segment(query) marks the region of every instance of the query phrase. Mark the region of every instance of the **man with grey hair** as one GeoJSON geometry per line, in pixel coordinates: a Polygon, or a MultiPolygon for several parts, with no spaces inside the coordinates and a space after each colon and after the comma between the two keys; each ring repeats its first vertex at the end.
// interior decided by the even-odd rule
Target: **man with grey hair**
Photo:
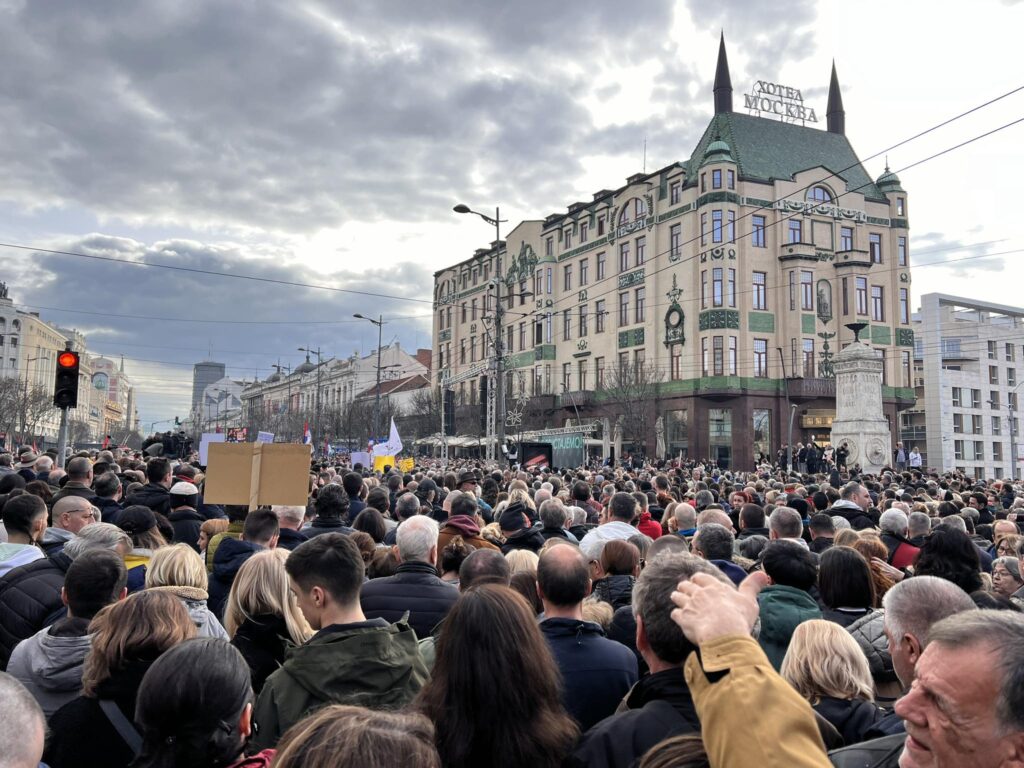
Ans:
{"type": "MultiPolygon", "coordinates": [[[[397,526],[386,532],[383,543],[393,547],[397,541],[397,531],[404,521],[415,517],[420,514],[421,504],[420,500],[414,493],[404,493],[395,501],[395,513],[397,520],[397,526]]],[[[461,491],[451,491],[444,500],[444,511],[446,518],[451,510],[451,502],[463,495],[461,491]]]]}
{"type": "Polygon", "coordinates": [[[445,617],[458,598],[458,589],[438,578],[436,567],[439,524],[429,516],[417,514],[403,522],[397,530],[397,554],[401,562],[394,576],[370,580],[363,587],[359,596],[362,610],[367,619],[383,619],[390,623],[398,621],[408,612],[409,623],[420,640],[426,638],[445,617]]]}
{"type": "Polygon", "coordinates": [[[545,540],[556,538],[578,544],[577,538],[566,529],[570,523],[567,510],[559,499],[553,498],[545,501],[539,506],[539,517],[542,525],[541,534],[545,540]]]}
{"type": "Polygon", "coordinates": [[[10,675],[0,671],[0,764],[5,768],[36,768],[39,764],[43,754],[46,731],[46,722],[40,706],[23,685],[10,675]]]}
{"type": "Polygon", "coordinates": [[[302,543],[308,540],[306,536],[301,530],[304,523],[306,510],[305,506],[283,505],[273,505],[272,509],[278,517],[279,525],[279,533],[278,546],[292,551],[302,543]]]}
{"type": "Polygon", "coordinates": [[[62,551],[12,570],[0,579],[0,667],[5,668],[11,653],[18,642],[31,636],[63,615],[65,608],[61,596],[67,571],[71,564],[81,553],[94,549],[107,549],[115,552],[123,557],[131,552],[132,543],[127,533],[113,525],[106,523],[95,523],[82,529],[77,537],[66,544],[62,551]]]}
{"type": "Polygon", "coordinates": [[[886,546],[888,551],[887,562],[895,568],[903,569],[912,566],[921,550],[909,541],[909,523],[907,515],[901,509],[891,508],[881,515],[879,523],[881,530],[881,540],[886,546]]]}
{"type": "Polygon", "coordinates": [[[680,581],[689,581],[697,572],[707,574],[733,588],[732,583],[710,563],[690,554],[663,553],[648,564],[637,579],[631,608],[636,621],[636,646],[651,672],[635,685],[623,701],[618,713],[599,722],[584,734],[569,763],[573,765],[598,765],[610,768],[626,768],[635,764],[646,751],[661,741],[672,736],[699,733],[700,726],[683,670],[683,664],[695,649],[670,616],[674,607],[670,597],[680,581]]]}
{"type": "Polygon", "coordinates": [[[768,520],[768,525],[770,533],[770,540],[786,539],[794,541],[802,545],[805,549],[809,549],[808,544],[802,539],[803,525],[801,514],[792,508],[781,506],[773,510],[768,520]]]}
{"type": "Polygon", "coordinates": [[[697,531],[692,541],[693,553],[712,563],[734,583],[738,585],[747,575],[743,569],[732,562],[734,553],[735,538],[731,530],[718,523],[703,523],[698,526],[697,531]]]}
{"type": "Polygon", "coordinates": [[[82,457],[76,457],[67,462],[66,469],[68,479],[64,487],[53,495],[51,502],[51,509],[61,499],[70,496],[77,496],[93,502],[96,495],[92,488],[93,478],[92,464],[89,459],[82,457]]]}
{"type": "Polygon", "coordinates": [[[920,512],[912,512],[908,518],[908,539],[911,544],[919,548],[923,545],[925,538],[931,533],[931,518],[926,513],[920,512]]]}
{"type": "Polygon", "coordinates": [[[676,534],[684,538],[689,542],[692,538],[696,531],[696,524],[697,512],[693,506],[684,502],[677,504],[673,511],[673,516],[675,531],[676,534]]]}

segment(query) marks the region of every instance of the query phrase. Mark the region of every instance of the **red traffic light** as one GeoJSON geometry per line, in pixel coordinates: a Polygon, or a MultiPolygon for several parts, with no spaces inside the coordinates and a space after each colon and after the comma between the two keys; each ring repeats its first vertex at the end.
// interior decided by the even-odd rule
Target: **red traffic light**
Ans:
{"type": "Polygon", "coordinates": [[[63,368],[70,368],[78,365],[79,359],[78,354],[66,350],[59,355],[57,361],[59,366],[63,368]]]}

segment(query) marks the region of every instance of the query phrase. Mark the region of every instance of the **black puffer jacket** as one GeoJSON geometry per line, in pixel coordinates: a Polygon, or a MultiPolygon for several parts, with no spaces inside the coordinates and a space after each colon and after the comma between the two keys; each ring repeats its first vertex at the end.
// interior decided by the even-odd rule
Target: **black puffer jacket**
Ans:
{"type": "Polygon", "coordinates": [[[124,506],[140,505],[148,507],[152,510],[166,516],[170,510],[170,498],[168,489],[161,485],[152,483],[148,483],[128,497],[124,506]]]}
{"type": "Polygon", "coordinates": [[[593,593],[596,598],[611,604],[616,610],[622,607],[631,605],[632,591],[635,584],[635,578],[630,575],[609,575],[593,584],[593,593]]]}
{"type": "Polygon", "coordinates": [[[31,636],[44,627],[49,619],[59,615],[63,608],[61,592],[71,559],[61,551],[53,555],[14,569],[0,579],[0,669],[6,669],[7,663],[14,648],[20,641],[31,636]]]}
{"type": "Polygon", "coordinates": [[[173,543],[184,543],[190,546],[198,553],[199,549],[198,542],[200,528],[205,519],[194,509],[189,507],[183,507],[169,513],[167,517],[173,528],[174,532],[173,543]]]}
{"type": "Polygon", "coordinates": [[[405,613],[409,613],[409,624],[419,639],[428,638],[435,626],[443,620],[459,596],[459,590],[439,578],[435,567],[428,563],[412,561],[400,564],[394,576],[373,579],[363,585],[360,597],[361,607],[367,619],[382,618],[392,624],[400,620],[405,613]]]}
{"type": "Polygon", "coordinates": [[[867,658],[872,676],[876,684],[893,682],[897,680],[884,629],[884,612],[880,610],[874,610],[847,626],[847,630],[855,639],[867,658]]]}
{"type": "Polygon", "coordinates": [[[242,654],[250,668],[253,692],[257,694],[261,691],[268,676],[274,672],[283,664],[286,650],[290,644],[286,623],[282,617],[268,614],[248,618],[239,626],[231,642],[242,654]]]}

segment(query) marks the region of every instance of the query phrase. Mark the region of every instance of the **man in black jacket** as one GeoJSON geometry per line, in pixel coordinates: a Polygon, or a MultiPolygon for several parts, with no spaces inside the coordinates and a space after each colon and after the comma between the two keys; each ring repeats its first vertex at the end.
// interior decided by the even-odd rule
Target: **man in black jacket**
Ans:
{"type": "Polygon", "coordinates": [[[877,521],[869,515],[868,510],[872,502],[871,497],[867,489],[857,481],[851,481],[842,488],[840,494],[840,500],[834,503],[828,512],[831,516],[839,516],[848,520],[854,530],[861,530],[874,528],[877,521]]]}
{"type": "Polygon", "coordinates": [[[280,526],[279,537],[277,546],[292,551],[302,543],[308,540],[307,536],[301,531],[305,516],[305,506],[289,506],[275,505],[271,508],[277,514],[280,526]]]}
{"type": "Polygon", "coordinates": [[[586,732],[569,760],[568,765],[592,768],[629,768],[649,749],[670,736],[700,733],[700,722],[684,676],[683,664],[695,648],[670,617],[674,606],[670,597],[680,581],[688,581],[695,573],[705,573],[732,586],[732,582],[713,565],[690,554],[663,554],[651,562],[640,575],[635,586],[632,608],[637,620],[636,646],[651,671],[634,686],[624,700],[621,711],[604,719],[586,732]]]}
{"type": "Polygon", "coordinates": [[[184,543],[190,546],[198,553],[199,549],[198,541],[201,526],[205,519],[197,511],[199,495],[198,488],[189,481],[178,481],[171,487],[169,495],[170,512],[167,516],[174,530],[174,543],[184,543]]]}
{"type": "Polygon", "coordinates": [[[96,523],[82,529],[79,535],[65,546],[63,551],[12,570],[0,580],[0,669],[5,668],[11,653],[17,644],[64,615],[66,610],[61,598],[61,592],[69,565],[79,554],[92,549],[106,549],[114,551],[123,557],[131,551],[131,540],[125,532],[115,526],[105,523],[96,523]]]}
{"type": "Polygon", "coordinates": [[[428,637],[436,625],[442,621],[458,598],[458,590],[440,579],[434,564],[437,559],[438,523],[428,516],[417,515],[402,523],[397,532],[397,547],[401,563],[393,576],[371,580],[364,585],[360,594],[361,608],[367,619],[382,618],[391,623],[398,621],[408,612],[410,625],[420,640],[428,637]]]}
{"type": "Polygon", "coordinates": [[[167,458],[158,457],[150,460],[146,467],[146,471],[148,483],[127,498],[126,506],[141,505],[148,507],[155,512],[166,516],[170,509],[169,491],[172,481],[171,463],[167,458]]]}
{"type": "Polygon", "coordinates": [[[345,524],[350,509],[350,498],[342,486],[335,483],[331,483],[319,488],[315,504],[316,518],[302,531],[308,539],[324,533],[336,533],[349,534],[354,530],[345,524]]]}
{"type": "Polygon", "coordinates": [[[270,509],[258,509],[251,512],[246,516],[240,539],[226,538],[221,541],[215,553],[213,561],[213,574],[209,581],[208,598],[208,608],[222,621],[231,587],[240,569],[250,557],[258,552],[277,547],[279,535],[279,523],[277,515],[270,509]]]}

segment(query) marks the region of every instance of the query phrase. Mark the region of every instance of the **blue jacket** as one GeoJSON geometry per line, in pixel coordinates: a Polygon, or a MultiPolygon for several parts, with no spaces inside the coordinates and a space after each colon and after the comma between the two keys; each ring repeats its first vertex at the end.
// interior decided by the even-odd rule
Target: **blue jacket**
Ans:
{"type": "Polygon", "coordinates": [[[552,618],[542,621],[539,626],[549,645],[563,679],[563,702],[566,709],[579,723],[582,733],[601,720],[613,714],[625,695],[638,680],[637,658],[626,646],[606,638],[600,626],[596,623],[565,618],[552,618]]]}
{"type": "Polygon", "coordinates": [[[214,557],[213,573],[209,581],[207,606],[222,622],[227,599],[234,580],[242,565],[254,554],[265,549],[265,547],[246,541],[230,538],[224,538],[216,550],[214,557]]]}

